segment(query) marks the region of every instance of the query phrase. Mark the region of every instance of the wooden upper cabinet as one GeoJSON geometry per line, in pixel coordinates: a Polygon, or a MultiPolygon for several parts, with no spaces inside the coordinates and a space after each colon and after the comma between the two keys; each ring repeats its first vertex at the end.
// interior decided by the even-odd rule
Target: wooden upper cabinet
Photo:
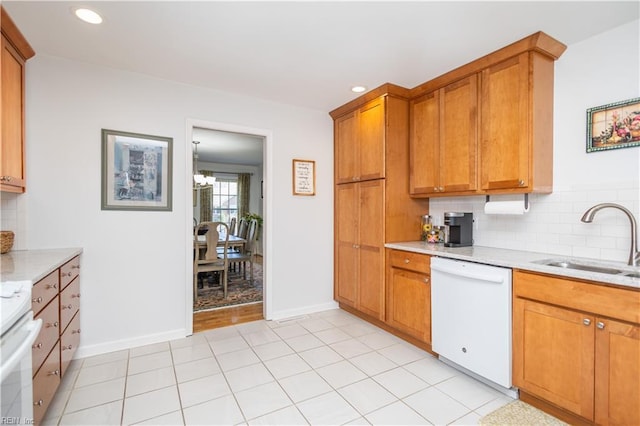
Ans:
{"type": "Polygon", "coordinates": [[[552,191],[553,179],[552,167],[553,163],[553,60],[534,52],[526,52],[483,70],[481,76],[481,140],[480,151],[481,189],[486,192],[540,192],[547,193],[552,191]]]}
{"type": "Polygon", "coordinates": [[[1,7],[1,17],[0,21],[1,29],[1,81],[0,85],[1,101],[0,180],[0,190],[3,191],[20,193],[25,191],[24,128],[24,114],[25,66],[26,60],[36,54],[29,45],[4,9],[1,7]]]}
{"type": "Polygon", "coordinates": [[[411,102],[410,139],[410,193],[415,196],[426,195],[430,196],[460,194],[475,192],[477,188],[476,159],[477,131],[478,80],[476,74],[421,97],[411,102]]]}
{"type": "Polygon", "coordinates": [[[380,97],[335,120],[335,144],[336,184],[384,178],[385,162],[385,97],[380,97]]]}

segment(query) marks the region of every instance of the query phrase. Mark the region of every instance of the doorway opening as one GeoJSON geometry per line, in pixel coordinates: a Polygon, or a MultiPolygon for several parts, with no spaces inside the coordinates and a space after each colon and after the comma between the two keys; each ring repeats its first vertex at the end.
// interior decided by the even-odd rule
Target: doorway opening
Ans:
{"type": "Polygon", "coordinates": [[[249,223],[252,219],[257,229],[255,241],[251,255],[251,262],[232,265],[227,271],[227,292],[224,294],[220,273],[199,273],[195,284],[193,277],[193,255],[195,251],[190,250],[188,270],[191,278],[188,282],[187,313],[192,333],[238,323],[266,318],[269,310],[267,275],[269,260],[267,245],[268,227],[266,179],[267,174],[266,159],[269,148],[270,132],[230,125],[192,120],[187,125],[187,141],[197,142],[188,147],[188,170],[192,175],[201,174],[215,178],[213,183],[197,184],[191,175],[188,180],[191,186],[187,203],[188,217],[192,217],[188,238],[193,246],[195,226],[202,222],[223,222],[229,225],[235,223],[236,229],[232,234],[239,235],[241,218],[249,223]]]}

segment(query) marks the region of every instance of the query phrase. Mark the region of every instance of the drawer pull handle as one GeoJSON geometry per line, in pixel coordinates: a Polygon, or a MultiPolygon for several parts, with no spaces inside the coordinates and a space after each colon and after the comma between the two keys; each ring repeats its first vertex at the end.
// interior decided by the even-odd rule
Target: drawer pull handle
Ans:
{"type": "Polygon", "coordinates": [[[591,324],[591,320],[587,318],[583,319],[583,324],[587,326],[589,326],[591,324]]]}
{"type": "Polygon", "coordinates": [[[47,323],[46,327],[47,326],[48,327],[58,327],[58,325],[59,325],[57,321],[53,323],[47,323]]]}
{"type": "Polygon", "coordinates": [[[76,294],[72,294],[71,297],[72,298],[80,298],[80,293],[76,294]]]}
{"type": "Polygon", "coordinates": [[[80,265],[72,265],[71,268],[74,269],[80,269],[80,265]]]}
{"type": "Polygon", "coordinates": [[[59,370],[55,370],[50,372],[49,371],[48,376],[59,376],[60,373],[59,370]]]}
{"type": "Polygon", "coordinates": [[[32,301],[34,303],[42,303],[43,300],[42,297],[36,297],[38,298],[33,298],[32,301]]]}
{"type": "Polygon", "coordinates": [[[41,349],[43,345],[41,342],[37,344],[34,344],[32,347],[32,349],[41,349]]]}
{"type": "Polygon", "coordinates": [[[45,402],[41,399],[39,400],[35,402],[34,401],[34,406],[42,406],[44,403],[45,402]]]}
{"type": "Polygon", "coordinates": [[[72,330],[71,333],[74,334],[79,334],[81,333],[81,329],[76,329],[78,330],[72,330]]]}
{"type": "Polygon", "coordinates": [[[407,258],[405,258],[404,261],[405,264],[409,264],[410,262],[411,261],[407,258]]]}
{"type": "Polygon", "coordinates": [[[47,290],[50,289],[57,289],[58,287],[57,288],[57,283],[53,284],[50,284],[45,287],[47,290]]]}
{"type": "Polygon", "coordinates": [[[61,309],[72,309],[73,307],[73,305],[71,304],[67,305],[63,305],[62,304],[61,309]]]}
{"type": "Polygon", "coordinates": [[[70,350],[72,349],[72,345],[71,344],[67,346],[62,346],[62,350],[70,350]]]}
{"type": "Polygon", "coordinates": [[[597,328],[601,330],[605,328],[605,323],[603,322],[597,322],[597,328]]]}

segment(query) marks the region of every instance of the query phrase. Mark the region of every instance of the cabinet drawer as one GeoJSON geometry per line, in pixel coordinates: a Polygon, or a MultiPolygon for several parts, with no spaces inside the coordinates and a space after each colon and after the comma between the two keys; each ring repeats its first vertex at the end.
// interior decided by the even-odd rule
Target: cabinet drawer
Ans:
{"type": "Polygon", "coordinates": [[[60,317],[61,331],[65,330],[71,320],[79,309],[80,299],[79,285],[81,279],[77,278],[61,292],[60,301],[60,317]]]}
{"type": "Polygon", "coordinates": [[[40,424],[53,397],[60,383],[60,345],[58,343],[52,352],[46,359],[41,369],[33,378],[33,388],[34,420],[36,425],[40,424]]]}
{"type": "Polygon", "coordinates": [[[60,285],[59,284],[58,270],[56,270],[35,284],[32,289],[32,309],[35,315],[42,310],[59,292],[60,285]]]}
{"type": "Polygon", "coordinates": [[[422,254],[398,250],[392,250],[390,254],[390,262],[392,267],[430,274],[430,256],[422,254]]]}
{"type": "Polygon", "coordinates": [[[63,289],[76,278],[79,274],[80,264],[80,259],[78,255],[65,264],[60,268],[60,281],[61,285],[60,288],[63,289]]]}
{"type": "Polygon", "coordinates": [[[43,322],[41,329],[32,347],[32,360],[33,372],[35,375],[49,353],[58,340],[60,334],[58,306],[58,298],[56,297],[49,305],[36,316],[36,318],[41,318],[43,322]]]}
{"type": "Polygon", "coordinates": [[[80,315],[78,312],[73,318],[61,337],[61,376],[64,376],[68,366],[79,345],[81,329],[80,328],[80,315]]]}

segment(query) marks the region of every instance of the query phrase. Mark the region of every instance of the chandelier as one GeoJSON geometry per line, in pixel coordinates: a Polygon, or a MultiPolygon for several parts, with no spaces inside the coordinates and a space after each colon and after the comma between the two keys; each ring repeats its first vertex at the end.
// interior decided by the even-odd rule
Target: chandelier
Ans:
{"type": "Polygon", "coordinates": [[[193,158],[194,166],[194,174],[193,172],[194,186],[197,187],[204,187],[212,185],[216,180],[214,176],[206,176],[200,173],[198,169],[198,147],[199,141],[193,141],[192,143],[195,145],[193,158]]]}

